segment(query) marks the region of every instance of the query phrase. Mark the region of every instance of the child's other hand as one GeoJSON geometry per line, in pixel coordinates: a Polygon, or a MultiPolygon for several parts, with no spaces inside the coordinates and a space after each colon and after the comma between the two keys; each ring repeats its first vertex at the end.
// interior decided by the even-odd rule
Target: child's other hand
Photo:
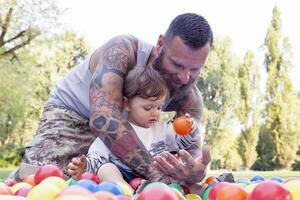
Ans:
{"type": "Polygon", "coordinates": [[[80,175],[84,172],[85,172],[87,164],[87,161],[85,156],[83,154],[82,156],[73,158],[71,162],[68,165],[68,172],[72,178],[77,179],[78,179],[80,175]]]}
{"type": "Polygon", "coordinates": [[[194,133],[196,131],[197,127],[197,123],[196,119],[192,118],[189,113],[185,113],[185,116],[190,120],[192,127],[192,129],[191,133],[194,133]]]}

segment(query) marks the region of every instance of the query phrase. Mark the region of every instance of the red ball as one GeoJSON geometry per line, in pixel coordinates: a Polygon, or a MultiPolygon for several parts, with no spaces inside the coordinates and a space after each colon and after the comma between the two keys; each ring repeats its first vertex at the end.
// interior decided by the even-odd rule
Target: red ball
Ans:
{"type": "Polygon", "coordinates": [[[47,164],[49,165],[46,165],[39,167],[37,171],[35,172],[34,179],[36,185],[38,184],[45,179],[52,176],[56,176],[62,178],[63,180],[64,176],[62,170],[57,167],[57,166],[51,164],[47,164]]]}
{"type": "Polygon", "coordinates": [[[265,181],[263,182],[258,184],[251,193],[248,198],[248,200],[265,200],[269,199],[276,200],[292,200],[292,196],[290,192],[282,185],[279,183],[272,181],[265,181]]]}
{"type": "Polygon", "coordinates": [[[78,179],[80,180],[84,179],[88,179],[93,181],[94,182],[98,184],[100,183],[100,179],[99,178],[96,174],[89,172],[84,172],[84,173],[80,175],[78,179]]]}
{"type": "Polygon", "coordinates": [[[214,184],[211,189],[209,193],[209,199],[212,200],[216,200],[217,196],[218,189],[219,191],[220,189],[230,183],[224,182],[220,182],[215,184],[214,184]]]}
{"type": "Polygon", "coordinates": [[[163,187],[155,186],[144,189],[139,195],[138,194],[137,200],[178,200],[178,198],[174,191],[172,189],[163,187]]]}
{"type": "Polygon", "coordinates": [[[129,183],[129,184],[132,188],[133,190],[137,190],[136,189],[141,183],[144,179],[142,178],[136,177],[138,178],[133,178],[129,183]]]}
{"type": "Polygon", "coordinates": [[[185,195],[190,194],[190,192],[189,188],[185,185],[180,185],[182,188],[185,194],[185,195]]]}
{"type": "Polygon", "coordinates": [[[17,183],[18,182],[14,179],[8,179],[3,182],[8,186],[11,187],[17,183]]]}

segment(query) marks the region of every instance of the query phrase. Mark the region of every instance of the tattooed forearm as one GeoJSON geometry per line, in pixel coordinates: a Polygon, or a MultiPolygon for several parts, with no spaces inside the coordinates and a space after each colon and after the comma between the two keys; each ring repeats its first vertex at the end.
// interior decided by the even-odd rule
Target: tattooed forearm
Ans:
{"type": "Polygon", "coordinates": [[[90,123],[91,130],[97,135],[114,154],[126,164],[132,168],[141,175],[147,178],[150,175],[152,159],[151,155],[143,145],[128,122],[122,118],[123,90],[123,82],[128,71],[135,65],[136,61],[137,42],[127,37],[119,37],[121,38],[116,38],[104,45],[102,52],[102,56],[97,67],[94,72],[90,88],[90,106],[91,110],[90,123]]]}

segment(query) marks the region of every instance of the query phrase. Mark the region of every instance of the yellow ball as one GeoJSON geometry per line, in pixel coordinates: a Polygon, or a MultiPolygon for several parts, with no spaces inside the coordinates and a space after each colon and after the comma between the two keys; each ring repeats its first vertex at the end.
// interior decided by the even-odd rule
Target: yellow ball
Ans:
{"type": "Polygon", "coordinates": [[[61,191],[61,189],[54,185],[50,183],[42,183],[44,184],[39,184],[32,188],[32,190],[28,193],[27,200],[53,200],[61,191]]]}
{"type": "Polygon", "coordinates": [[[64,189],[68,186],[67,182],[63,179],[59,177],[53,176],[51,177],[49,177],[43,180],[40,184],[48,183],[56,186],[60,189],[62,190],[64,189]]]}
{"type": "Polygon", "coordinates": [[[199,195],[195,194],[189,194],[187,195],[186,196],[186,200],[201,200],[201,197],[199,195]]]}
{"type": "Polygon", "coordinates": [[[293,200],[300,200],[300,180],[293,180],[286,182],[284,185],[290,192],[292,194],[293,200]]]}
{"type": "Polygon", "coordinates": [[[31,187],[33,186],[28,183],[22,182],[21,182],[19,183],[18,183],[12,186],[11,189],[12,193],[15,194],[15,192],[19,190],[20,188],[27,187],[31,187]]]}
{"type": "Polygon", "coordinates": [[[130,186],[130,185],[120,182],[119,182],[116,184],[120,186],[122,190],[124,195],[132,197],[130,196],[132,196],[134,191],[133,190],[130,186]]]}

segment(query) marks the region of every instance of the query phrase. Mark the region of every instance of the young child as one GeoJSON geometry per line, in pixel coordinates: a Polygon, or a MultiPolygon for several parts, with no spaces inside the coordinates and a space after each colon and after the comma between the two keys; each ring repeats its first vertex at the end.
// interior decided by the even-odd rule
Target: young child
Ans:
{"type": "MultiPolygon", "coordinates": [[[[168,87],[159,73],[151,67],[137,67],[130,71],[125,80],[124,89],[123,88],[124,96],[123,113],[127,114],[127,119],[135,131],[138,137],[149,151],[153,155],[157,155],[164,151],[179,151],[179,149],[188,149],[193,145],[197,144],[198,146],[202,145],[203,140],[196,122],[193,122],[193,129],[191,134],[183,136],[176,134],[171,123],[167,123],[159,122],[161,111],[169,94],[168,87]]],[[[126,184],[132,179],[140,176],[133,171],[133,170],[123,163],[115,156],[112,153],[98,137],[91,146],[87,155],[75,158],[69,163],[69,173],[73,178],[77,178],[85,171],[95,172],[99,177],[101,181],[107,181],[120,182],[126,184]]],[[[194,121],[191,117],[190,119],[194,121]]]]}

